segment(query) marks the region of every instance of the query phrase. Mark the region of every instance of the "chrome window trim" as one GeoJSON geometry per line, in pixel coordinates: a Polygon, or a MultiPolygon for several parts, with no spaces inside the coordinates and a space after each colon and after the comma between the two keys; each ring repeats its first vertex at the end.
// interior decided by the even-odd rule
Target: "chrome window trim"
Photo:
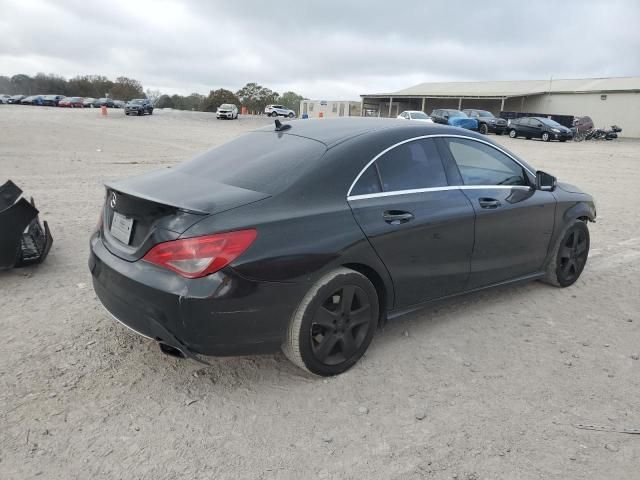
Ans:
{"type": "Polygon", "coordinates": [[[492,189],[513,189],[530,190],[531,186],[513,185],[464,185],[462,186],[454,186],[436,187],[417,189],[384,192],[380,192],[369,194],[356,195],[347,197],[347,201],[360,200],[374,198],[420,193],[424,193],[441,191],[460,190],[492,189]]]}
{"type": "MultiPolygon", "coordinates": [[[[530,170],[513,156],[509,153],[501,148],[493,144],[483,140],[463,135],[447,134],[432,134],[409,138],[390,146],[378,154],[371,160],[363,168],[352,183],[347,194],[347,199],[372,195],[385,196],[389,195],[379,195],[380,193],[389,194],[397,192],[380,192],[375,194],[371,194],[352,196],[350,195],[355,185],[365,171],[379,158],[391,150],[401,145],[418,140],[432,138],[458,138],[470,140],[487,145],[499,151],[511,159],[532,175],[535,176],[535,172],[530,170]]],[[[460,186],[437,187],[402,191],[403,192],[419,193],[419,191],[436,191],[439,189],[450,189],[464,187],[475,187],[462,185],[460,186]]],[[[477,186],[482,188],[499,187],[503,186],[477,186]]]]}

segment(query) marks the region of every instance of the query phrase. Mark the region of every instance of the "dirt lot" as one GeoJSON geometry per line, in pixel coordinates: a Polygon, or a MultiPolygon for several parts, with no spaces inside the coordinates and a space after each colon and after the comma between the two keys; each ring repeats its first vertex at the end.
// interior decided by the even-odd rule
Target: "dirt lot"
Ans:
{"type": "Polygon", "coordinates": [[[106,315],[93,292],[87,267],[88,238],[96,222],[103,195],[102,182],[172,165],[269,120],[216,121],[212,114],[161,111],[144,118],[125,117],[121,110],[101,119],[97,110],[70,110],[0,105],[0,183],[9,177],[37,200],[43,218],[49,221],[56,241],[45,265],[0,273],[0,326],[4,339],[0,354],[0,479],[163,479],[167,478],[218,479],[324,478],[347,479],[539,479],[637,479],[640,462],[640,435],[577,429],[575,423],[640,429],[640,296],[640,187],[640,141],[628,140],[558,144],[493,137],[534,164],[596,195],[599,222],[591,224],[592,252],[584,274],[573,288],[559,289],[536,283],[490,291],[438,304],[390,324],[377,335],[363,361],[344,375],[327,380],[307,377],[280,356],[214,359],[212,368],[162,355],[156,345],[131,333],[106,315]]]}

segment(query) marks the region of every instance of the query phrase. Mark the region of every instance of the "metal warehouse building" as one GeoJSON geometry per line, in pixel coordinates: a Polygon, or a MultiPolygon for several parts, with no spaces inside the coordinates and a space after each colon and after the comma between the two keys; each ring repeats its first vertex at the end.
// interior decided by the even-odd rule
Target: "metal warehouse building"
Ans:
{"type": "Polygon", "coordinates": [[[629,137],[640,137],[640,77],[618,77],[611,78],[530,80],[522,81],[456,82],[425,83],[392,93],[368,94],[362,95],[362,116],[394,117],[404,110],[421,110],[428,114],[435,108],[453,108],[457,109],[474,108],[488,110],[497,114],[502,111],[527,112],[556,115],[590,116],[597,127],[608,127],[614,123],[623,128],[623,135],[629,137]]]}

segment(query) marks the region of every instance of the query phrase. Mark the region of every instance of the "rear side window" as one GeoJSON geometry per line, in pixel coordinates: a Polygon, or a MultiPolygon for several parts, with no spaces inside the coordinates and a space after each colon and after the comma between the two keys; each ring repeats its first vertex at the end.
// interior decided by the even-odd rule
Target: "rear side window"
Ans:
{"type": "Polygon", "coordinates": [[[358,180],[351,191],[350,195],[363,195],[382,192],[378,174],[376,170],[376,165],[372,163],[365,171],[358,180]]]}
{"type": "Polygon", "coordinates": [[[470,140],[454,138],[444,139],[457,165],[465,185],[529,185],[523,167],[502,152],[486,144],[470,140]]]}
{"type": "Polygon", "coordinates": [[[432,139],[422,139],[403,144],[387,152],[376,161],[382,184],[383,191],[397,191],[446,186],[447,180],[444,169],[435,144],[432,139]]]}

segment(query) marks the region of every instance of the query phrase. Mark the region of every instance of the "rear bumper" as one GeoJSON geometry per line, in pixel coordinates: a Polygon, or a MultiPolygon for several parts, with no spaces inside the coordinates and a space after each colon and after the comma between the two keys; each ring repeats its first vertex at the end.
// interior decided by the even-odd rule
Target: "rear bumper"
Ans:
{"type": "Polygon", "coordinates": [[[96,295],[108,311],[120,322],[142,335],[185,352],[207,355],[237,355],[275,352],[279,350],[291,317],[306,290],[306,285],[247,280],[228,268],[201,279],[186,279],[144,261],[128,262],[117,257],[107,250],[98,235],[91,237],[91,250],[89,263],[96,295]]]}

